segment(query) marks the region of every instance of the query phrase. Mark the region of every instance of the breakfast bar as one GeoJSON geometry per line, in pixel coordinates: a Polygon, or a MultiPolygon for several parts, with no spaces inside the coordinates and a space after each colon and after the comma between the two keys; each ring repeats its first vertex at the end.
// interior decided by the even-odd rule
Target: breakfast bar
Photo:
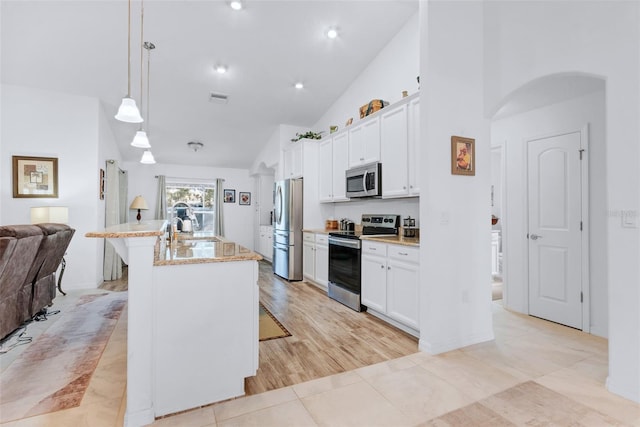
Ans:
{"type": "Polygon", "coordinates": [[[141,426],[151,423],[157,417],[244,395],[244,378],[256,375],[258,364],[258,261],[262,256],[238,244],[210,234],[178,233],[170,240],[165,238],[166,221],[148,221],[140,223],[121,224],[98,232],[87,233],[86,237],[106,238],[129,266],[129,291],[127,361],[127,407],[124,426],[141,426]]]}

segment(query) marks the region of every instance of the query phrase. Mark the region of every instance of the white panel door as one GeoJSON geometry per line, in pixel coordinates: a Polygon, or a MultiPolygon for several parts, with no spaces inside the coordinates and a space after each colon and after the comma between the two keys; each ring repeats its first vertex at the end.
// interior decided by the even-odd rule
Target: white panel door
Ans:
{"type": "Polygon", "coordinates": [[[303,276],[313,281],[315,277],[315,243],[303,242],[303,276]]]}
{"type": "Polygon", "coordinates": [[[582,252],[581,231],[581,162],[580,158],[581,140],[581,132],[575,132],[528,141],[529,266],[529,314],[579,329],[583,328],[581,294],[582,290],[581,265],[582,252]]]}

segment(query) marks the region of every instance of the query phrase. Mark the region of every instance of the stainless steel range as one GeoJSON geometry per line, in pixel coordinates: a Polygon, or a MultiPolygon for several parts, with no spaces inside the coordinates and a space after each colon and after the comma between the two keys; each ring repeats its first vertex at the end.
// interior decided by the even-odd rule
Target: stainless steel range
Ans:
{"type": "Polygon", "coordinates": [[[361,305],[361,235],[391,235],[398,234],[400,215],[380,214],[363,214],[361,219],[362,229],[360,233],[353,231],[343,231],[329,233],[329,269],[328,296],[356,311],[362,311],[367,309],[361,305]]]}

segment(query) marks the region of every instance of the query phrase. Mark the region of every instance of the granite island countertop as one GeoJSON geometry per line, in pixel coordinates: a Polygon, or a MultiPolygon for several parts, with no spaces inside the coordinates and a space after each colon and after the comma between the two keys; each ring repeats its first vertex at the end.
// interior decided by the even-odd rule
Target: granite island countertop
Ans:
{"type": "Polygon", "coordinates": [[[193,264],[254,260],[258,261],[262,259],[262,256],[241,245],[210,233],[193,232],[195,233],[178,233],[174,242],[170,244],[160,238],[156,244],[154,254],[154,266],[159,266],[193,264]]]}
{"type": "Polygon", "coordinates": [[[99,238],[120,238],[145,237],[162,236],[164,233],[164,229],[166,226],[166,220],[150,220],[148,221],[134,222],[110,226],[101,231],[87,232],[84,237],[99,238]]]}

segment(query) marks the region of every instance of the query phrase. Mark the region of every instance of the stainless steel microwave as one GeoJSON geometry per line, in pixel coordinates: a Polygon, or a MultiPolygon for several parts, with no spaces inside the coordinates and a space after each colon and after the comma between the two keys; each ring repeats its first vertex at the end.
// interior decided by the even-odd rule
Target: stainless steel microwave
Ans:
{"type": "Polygon", "coordinates": [[[347,170],[345,173],[346,177],[346,196],[350,198],[365,197],[379,197],[382,195],[381,182],[381,163],[376,162],[347,170]]]}

